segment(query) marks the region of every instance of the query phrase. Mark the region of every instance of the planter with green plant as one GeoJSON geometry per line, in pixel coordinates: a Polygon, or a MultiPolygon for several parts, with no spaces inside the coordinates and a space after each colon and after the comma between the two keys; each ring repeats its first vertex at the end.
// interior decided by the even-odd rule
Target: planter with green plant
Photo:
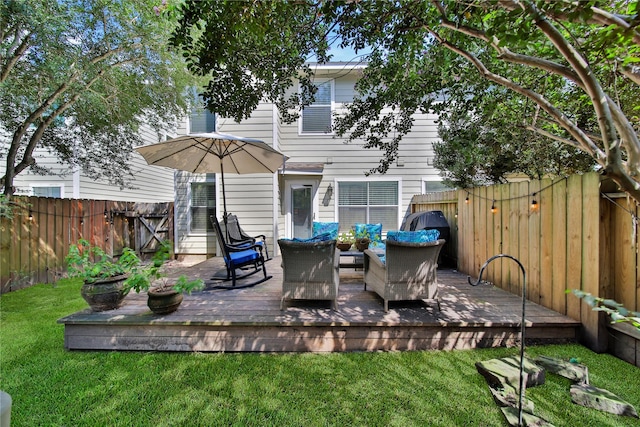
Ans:
{"type": "Polygon", "coordinates": [[[355,236],[355,245],[358,250],[358,251],[362,252],[368,248],[371,240],[370,235],[367,229],[365,228],[364,230],[356,233],[355,236]]]}
{"type": "Polygon", "coordinates": [[[177,310],[183,299],[183,294],[204,288],[204,281],[200,279],[189,280],[187,276],[183,275],[176,279],[169,279],[166,274],[163,268],[165,262],[170,258],[171,244],[165,241],[154,255],[150,263],[142,265],[139,259],[135,267],[132,272],[126,280],[124,286],[127,291],[132,290],[138,293],[142,291],[146,291],[148,296],[147,305],[155,314],[167,314],[177,310]]]}
{"type": "Polygon", "coordinates": [[[337,241],[337,246],[340,250],[344,251],[348,251],[352,246],[355,242],[355,238],[353,229],[348,231],[339,233],[337,241]]]}
{"type": "Polygon", "coordinates": [[[139,259],[133,250],[129,248],[124,248],[123,253],[117,260],[107,254],[99,247],[93,246],[85,239],[80,239],[77,244],[72,244],[65,259],[67,266],[67,274],[69,278],[76,278],[82,280],[81,294],[93,311],[102,311],[115,309],[119,307],[129,291],[125,289],[124,282],[130,273],[139,264],[139,259]]]}

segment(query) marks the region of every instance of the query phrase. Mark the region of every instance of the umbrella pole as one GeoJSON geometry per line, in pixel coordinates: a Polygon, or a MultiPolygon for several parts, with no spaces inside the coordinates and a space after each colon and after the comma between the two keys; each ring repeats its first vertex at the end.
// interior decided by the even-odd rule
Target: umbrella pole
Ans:
{"type": "Polygon", "coordinates": [[[221,157],[220,160],[221,179],[222,183],[223,203],[224,212],[223,215],[223,220],[225,227],[225,229],[226,241],[229,242],[229,236],[227,218],[227,208],[226,201],[225,184],[224,177],[223,162],[221,157]]]}

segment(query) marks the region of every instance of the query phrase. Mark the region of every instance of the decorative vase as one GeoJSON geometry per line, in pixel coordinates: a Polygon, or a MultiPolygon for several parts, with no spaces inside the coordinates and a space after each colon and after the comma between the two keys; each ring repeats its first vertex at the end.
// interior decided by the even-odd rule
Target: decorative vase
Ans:
{"type": "Polygon", "coordinates": [[[358,250],[362,252],[362,251],[366,250],[369,246],[370,241],[369,238],[357,238],[355,243],[358,250]]]}
{"type": "Polygon", "coordinates": [[[159,291],[151,290],[148,291],[148,300],[147,304],[153,313],[158,314],[168,314],[176,311],[183,300],[183,294],[172,289],[159,291]]]}
{"type": "Polygon", "coordinates": [[[128,275],[121,275],[103,279],[90,283],[84,283],[81,289],[81,295],[89,305],[93,311],[101,311],[112,310],[120,307],[124,298],[128,292],[124,290],[123,284],[128,275]]]}

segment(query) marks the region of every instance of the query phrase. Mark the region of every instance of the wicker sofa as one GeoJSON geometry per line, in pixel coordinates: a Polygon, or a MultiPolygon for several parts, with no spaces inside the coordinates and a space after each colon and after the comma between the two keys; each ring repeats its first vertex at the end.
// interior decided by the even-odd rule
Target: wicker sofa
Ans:
{"type": "Polygon", "coordinates": [[[368,249],[364,251],[364,274],[365,290],[369,289],[377,293],[384,300],[384,311],[388,313],[388,301],[415,300],[436,300],[439,309],[437,274],[437,258],[446,240],[441,239],[436,241],[423,243],[416,243],[400,242],[387,240],[385,262],[380,259],[377,254],[368,249]]]}
{"type": "Polygon", "coordinates": [[[290,240],[282,239],[277,241],[281,251],[283,274],[281,307],[283,311],[285,301],[302,299],[315,300],[331,300],[333,310],[337,310],[337,302],[339,279],[339,251],[336,247],[336,240],[331,240],[315,242],[298,242],[290,240]]]}

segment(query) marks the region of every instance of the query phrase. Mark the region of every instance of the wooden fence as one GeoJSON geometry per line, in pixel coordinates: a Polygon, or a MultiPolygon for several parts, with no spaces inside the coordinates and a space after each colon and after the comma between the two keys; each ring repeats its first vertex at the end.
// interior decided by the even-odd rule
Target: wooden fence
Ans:
{"type": "MultiPolygon", "coordinates": [[[[476,278],[482,265],[491,257],[501,253],[513,256],[524,265],[526,273],[526,293],[529,300],[581,321],[583,325],[583,341],[596,351],[604,351],[608,344],[607,336],[602,327],[602,319],[577,297],[566,293],[566,289],[579,289],[597,296],[615,299],[629,309],[640,310],[640,286],[637,220],[639,212],[636,206],[613,188],[610,181],[601,181],[600,174],[591,173],[583,175],[575,175],[565,179],[531,181],[428,194],[414,197],[411,211],[442,210],[450,224],[458,270],[476,278]]],[[[502,257],[489,264],[483,278],[508,291],[522,295],[523,276],[516,262],[502,257]]],[[[626,351],[635,352],[635,360],[640,362],[640,347],[636,338],[634,348],[626,351]]]]}
{"type": "Polygon", "coordinates": [[[0,218],[0,291],[5,292],[25,287],[35,283],[51,283],[58,279],[65,269],[64,261],[70,245],[83,238],[100,247],[111,255],[118,256],[124,247],[135,248],[138,253],[142,254],[154,251],[158,241],[168,239],[173,242],[173,203],[161,203],[157,204],[90,200],[25,197],[13,197],[13,218],[0,218]]]}

